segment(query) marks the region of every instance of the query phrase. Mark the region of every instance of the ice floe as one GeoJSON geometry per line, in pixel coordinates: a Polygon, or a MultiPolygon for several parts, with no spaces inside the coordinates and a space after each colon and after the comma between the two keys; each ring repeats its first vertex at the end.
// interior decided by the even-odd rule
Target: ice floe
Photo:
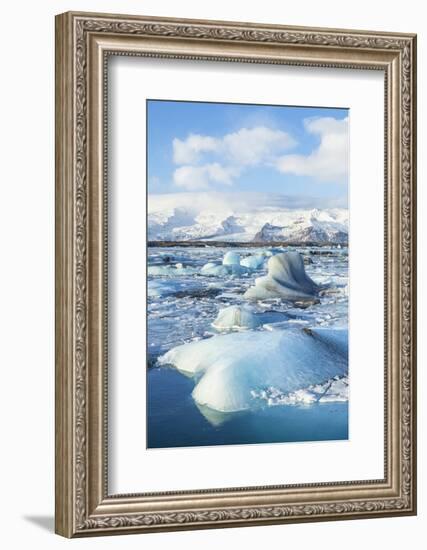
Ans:
{"type": "Polygon", "coordinates": [[[300,300],[311,300],[317,295],[320,289],[318,285],[306,274],[302,256],[298,252],[291,251],[277,254],[269,258],[268,263],[268,275],[255,279],[255,286],[248,289],[244,295],[245,298],[251,300],[261,300],[278,298],[295,301],[300,300]]]}
{"type": "Polygon", "coordinates": [[[260,390],[252,390],[252,396],[264,402],[269,406],[286,405],[294,405],[330,402],[347,402],[349,390],[348,376],[341,377],[337,376],[321,384],[312,385],[308,387],[292,392],[286,394],[274,387],[270,387],[260,390]]]}
{"type": "Polygon", "coordinates": [[[260,312],[254,311],[245,305],[233,305],[220,310],[212,325],[217,331],[224,332],[234,330],[242,330],[255,329],[264,325],[283,322],[289,318],[285,313],[272,311],[260,312]]]}
{"type": "Polygon", "coordinates": [[[330,334],[325,338],[316,336],[308,331],[297,329],[290,329],[281,331],[256,331],[242,332],[220,335],[175,347],[159,358],[158,363],[162,365],[172,365],[178,370],[195,378],[196,384],[192,394],[198,404],[218,411],[227,412],[241,411],[256,406],[257,401],[252,392],[258,392],[270,387],[276,388],[283,396],[319,384],[323,384],[337,376],[342,377],[347,375],[347,359],[338,349],[330,334]]]}
{"type": "Polygon", "coordinates": [[[149,266],[147,271],[149,276],[165,276],[173,278],[173,277],[182,276],[192,275],[197,273],[197,269],[189,266],[185,266],[181,263],[177,263],[176,265],[153,265],[149,266]]]}
{"type": "Polygon", "coordinates": [[[196,282],[182,282],[169,280],[155,279],[149,279],[148,282],[148,297],[152,298],[156,298],[168,296],[176,294],[180,292],[199,291],[203,288],[201,284],[196,282]]]}

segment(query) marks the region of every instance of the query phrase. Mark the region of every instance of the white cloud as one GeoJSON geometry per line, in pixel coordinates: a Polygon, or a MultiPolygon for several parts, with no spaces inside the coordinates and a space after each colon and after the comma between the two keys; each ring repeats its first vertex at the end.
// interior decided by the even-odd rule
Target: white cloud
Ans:
{"type": "Polygon", "coordinates": [[[230,185],[234,177],[238,175],[237,169],[232,167],[230,168],[224,167],[218,163],[213,163],[200,166],[183,166],[176,169],[173,176],[174,182],[177,186],[188,190],[207,189],[213,184],[217,184],[230,185]]]}
{"type": "Polygon", "coordinates": [[[176,138],[173,141],[173,157],[174,163],[181,166],[174,171],[174,181],[177,186],[189,189],[206,189],[212,184],[231,184],[233,179],[239,176],[243,167],[265,164],[273,164],[277,156],[295,145],[295,140],[286,132],[262,126],[251,128],[242,128],[236,132],[230,133],[218,138],[206,135],[191,134],[184,140],[176,138]],[[215,162],[206,162],[206,155],[214,158],[215,162]],[[204,159],[205,163],[201,164],[204,159]]]}
{"type": "Polygon", "coordinates": [[[166,211],[172,211],[176,208],[181,208],[189,212],[199,213],[206,210],[224,212],[235,211],[249,213],[257,212],[261,208],[272,210],[296,209],[331,208],[347,208],[347,196],[338,197],[314,197],[302,195],[295,195],[289,196],[275,193],[234,191],[232,187],[227,187],[220,190],[210,190],[180,191],[175,193],[157,194],[149,193],[148,208],[149,213],[154,213],[166,211]]]}
{"type": "Polygon", "coordinates": [[[225,154],[229,157],[231,161],[239,165],[255,165],[270,162],[277,154],[293,147],[296,143],[294,139],[287,133],[280,130],[275,130],[262,126],[251,128],[252,129],[243,128],[236,132],[228,134],[223,137],[222,143],[225,154]]]}
{"type": "Polygon", "coordinates": [[[321,181],[340,182],[345,183],[347,178],[349,157],[348,144],[348,118],[340,120],[329,117],[319,117],[321,118],[305,119],[305,127],[308,132],[312,134],[316,134],[320,136],[320,143],[317,149],[307,155],[293,154],[285,155],[277,159],[276,163],[276,167],[280,172],[312,177],[321,181]]]}
{"type": "Polygon", "coordinates": [[[281,172],[310,177],[316,180],[325,182],[346,182],[348,171],[348,118],[340,120],[330,117],[318,117],[304,120],[304,124],[306,132],[319,136],[320,142],[317,148],[305,155],[284,153],[296,145],[294,138],[286,132],[260,125],[252,128],[242,128],[235,132],[216,137],[207,135],[191,134],[183,140],[177,138],[173,139],[173,160],[179,167],[175,170],[173,178],[175,185],[187,190],[209,189],[217,185],[230,185],[244,170],[254,166],[269,166],[281,172]]]}
{"type": "Polygon", "coordinates": [[[269,161],[280,153],[292,147],[296,144],[294,139],[286,132],[262,126],[251,128],[242,128],[236,132],[227,134],[220,138],[195,134],[190,134],[184,141],[177,138],[173,139],[173,159],[176,164],[196,164],[205,153],[214,153],[222,160],[237,165],[255,165],[269,161]]]}
{"type": "Polygon", "coordinates": [[[190,134],[186,140],[181,140],[177,138],[174,138],[173,143],[173,159],[175,164],[192,164],[197,162],[202,153],[211,152],[217,150],[220,145],[220,140],[210,136],[204,136],[196,134],[190,134]]]}

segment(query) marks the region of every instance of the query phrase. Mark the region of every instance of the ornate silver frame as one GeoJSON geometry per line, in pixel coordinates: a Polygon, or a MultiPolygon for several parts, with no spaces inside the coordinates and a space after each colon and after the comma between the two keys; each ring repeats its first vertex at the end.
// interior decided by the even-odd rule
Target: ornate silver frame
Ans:
{"type": "Polygon", "coordinates": [[[186,20],[69,12],[56,17],[56,515],[56,532],[67,537],[140,532],[405,515],[416,514],[416,211],[415,179],[416,170],[416,36],[409,34],[288,27],[226,22],[186,20]],[[106,162],[106,59],[108,55],[130,55],[253,63],[294,64],[303,66],[361,68],[385,71],[386,252],[386,366],[385,479],[358,482],[311,484],[109,496],[107,484],[106,318],[105,247],[106,162]]]}

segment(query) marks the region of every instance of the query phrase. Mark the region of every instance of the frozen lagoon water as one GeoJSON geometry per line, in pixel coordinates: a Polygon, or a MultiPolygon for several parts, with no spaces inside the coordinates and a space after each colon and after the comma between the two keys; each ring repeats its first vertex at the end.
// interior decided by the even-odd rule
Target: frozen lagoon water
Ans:
{"type": "MultiPolygon", "coordinates": [[[[212,326],[220,311],[230,307],[246,307],[249,303],[243,294],[255,284],[255,279],[267,275],[267,262],[270,256],[290,249],[252,248],[238,248],[241,265],[252,264],[255,268],[236,269],[236,263],[224,264],[228,271],[211,269],[212,275],[203,274],[203,265],[223,266],[223,257],[231,250],[214,247],[198,248],[175,247],[149,249],[149,266],[156,266],[149,275],[148,336],[149,367],[148,374],[148,447],[198,446],[202,445],[347,439],[348,435],[348,406],[345,394],[327,396],[319,399],[325,388],[321,386],[286,395],[278,387],[253,387],[254,405],[250,410],[228,414],[199,405],[194,398],[195,380],[165,366],[159,366],[158,358],[178,346],[202,340],[213,339],[221,332],[212,326]]],[[[346,248],[298,247],[305,261],[307,274],[323,289],[315,301],[297,304],[281,299],[264,299],[250,305],[255,315],[268,321],[250,332],[255,338],[260,332],[296,330],[296,328],[347,327],[347,295],[348,257],[346,248]]],[[[334,387],[346,386],[346,379],[334,383],[334,387]]],[[[331,385],[324,379],[326,390],[331,385]]]]}

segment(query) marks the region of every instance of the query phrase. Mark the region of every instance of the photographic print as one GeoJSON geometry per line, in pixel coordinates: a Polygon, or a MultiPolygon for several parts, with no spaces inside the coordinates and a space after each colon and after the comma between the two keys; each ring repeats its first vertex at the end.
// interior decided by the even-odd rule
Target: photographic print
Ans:
{"type": "Polygon", "coordinates": [[[147,183],[148,188],[147,245],[147,447],[152,448],[339,440],[348,440],[349,377],[348,372],[349,221],[348,202],[349,168],[349,109],[296,106],[258,105],[156,100],[147,100],[147,183]]]}

